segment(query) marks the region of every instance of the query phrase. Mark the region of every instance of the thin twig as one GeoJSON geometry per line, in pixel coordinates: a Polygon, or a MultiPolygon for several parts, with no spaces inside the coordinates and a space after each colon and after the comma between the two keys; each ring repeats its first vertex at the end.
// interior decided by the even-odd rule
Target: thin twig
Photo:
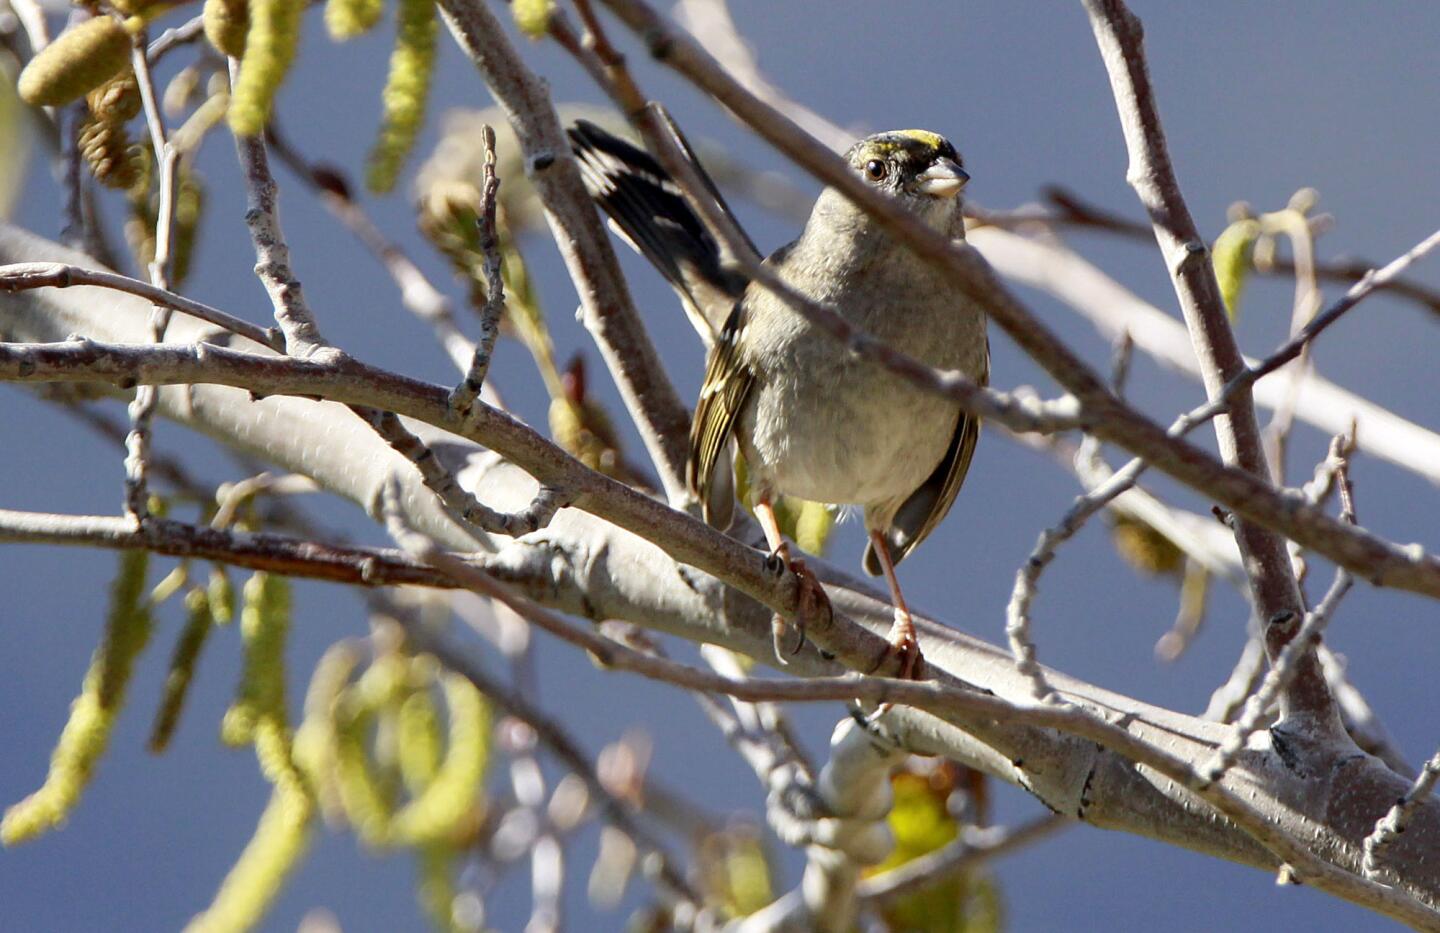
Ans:
{"type": "Polygon", "coordinates": [[[694,502],[684,480],[690,414],[670,382],[624,282],[614,251],[585,190],[546,86],[521,59],[487,5],[464,0],[439,0],[440,10],[455,40],[473,61],[508,117],[525,156],[526,172],[542,202],[556,242],[579,293],[583,323],[596,342],[649,451],[670,502],[684,507],[694,502]]]}
{"type": "Polygon", "coordinates": [[[383,266],[399,290],[402,304],[413,314],[430,325],[447,355],[461,373],[465,372],[474,351],[474,343],[461,332],[456,321],[451,299],[433,284],[400,245],[385,236],[353,193],[354,186],[340,169],[330,164],[308,161],[279,129],[273,116],[265,135],[275,154],[321,202],[326,208],[383,266]]]}
{"type": "Polygon", "coordinates": [[[157,286],[113,272],[84,268],[64,263],[16,263],[0,266],[0,291],[12,292],[41,287],[65,288],[79,286],[91,286],[107,288],[141,297],[154,304],[194,317],[278,351],[284,351],[284,338],[278,329],[261,327],[210,306],[157,286]]]}
{"type": "Polygon", "coordinates": [[[1381,872],[1380,858],[1385,848],[1404,832],[1409,821],[1418,809],[1429,797],[1440,778],[1440,751],[1437,751],[1423,766],[1410,790],[1377,822],[1373,831],[1363,842],[1363,871],[1367,877],[1376,878],[1381,872]]]}
{"type": "Polygon", "coordinates": [[[484,125],[482,131],[484,162],[480,209],[478,219],[478,241],[483,259],[483,270],[486,286],[486,298],[480,310],[480,334],[466,375],[451,393],[450,404],[462,419],[468,415],[483,389],[505,306],[504,281],[501,273],[502,261],[496,218],[497,200],[500,182],[496,169],[495,133],[490,126],[484,125]]]}
{"type": "MultiPolygon", "coordinates": [[[[158,200],[154,236],[154,251],[148,270],[151,285],[161,291],[169,291],[169,270],[179,153],[168,142],[163,116],[160,111],[146,54],[143,32],[134,38],[131,57],[156,165],[158,169],[158,200]]],[[[139,525],[149,517],[147,472],[152,420],[158,404],[158,386],[140,386],[128,408],[132,426],[126,442],[124,507],[127,515],[139,525]]],[[[152,305],[150,324],[152,342],[163,342],[173,310],[166,302],[152,305]]]]}
{"type": "MultiPolygon", "coordinates": [[[[285,337],[287,355],[306,359],[328,346],[304,299],[301,284],[292,274],[288,246],[279,223],[277,186],[269,169],[265,143],[262,136],[235,135],[235,145],[243,173],[246,196],[245,220],[257,257],[255,270],[271,299],[275,318],[285,337]]],[[[239,63],[233,59],[229,61],[232,90],[238,75],[239,63]]]]}
{"type": "MultiPolygon", "coordinates": [[[[1350,572],[1340,569],[1329,590],[1319,604],[1305,616],[1294,637],[1288,640],[1258,689],[1247,700],[1245,710],[1233,731],[1201,772],[1207,782],[1219,781],[1233,765],[1253,734],[1261,728],[1274,702],[1283,697],[1292,686],[1299,670],[1299,659],[1312,654],[1324,630],[1340,601],[1354,583],[1350,572]]],[[[1269,626],[1286,624],[1286,619],[1270,619],[1269,626]]]]}
{"type": "Polygon", "coordinates": [[[859,897],[873,907],[882,907],[1027,846],[1075,824],[1074,820],[1062,814],[1046,814],[1014,827],[965,828],[959,838],[941,848],[882,873],[866,878],[859,886],[859,897]]]}
{"type": "MultiPolygon", "coordinates": [[[[1175,176],[1146,63],[1141,22],[1121,0],[1083,0],[1109,78],[1130,158],[1127,178],[1147,212],[1186,321],[1208,394],[1213,400],[1225,392],[1226,384],[1244,374],[1247,368],[1228,320],[1206,244],[1199,236],[1175,176]]],[[[1234,524],[1237,541],[1246,556],[1253,600],[1263,619],[1300,620],[1304,606],[1283,537],[1244,518],[1234,524]]],[[[1270,476],[1251,392],[1246,385],[1232,393],[1226,417],[1215,422],[1222,459],[1259,478],[1270,476]]],[[[1338,732],[1339,722],[1328,688],[1313,656],[1302,658],[1297,691],[1287,692],[1281,714],[1288,715],[1290,702],[1298,699],[1317,724],[1338,732]]],[[[1266,626],[1266,649],[1273,662],[1294,633],[1293,622],[1266,626]]]]}
{"type": "Polygon", "coordinates": [[[153,65],[171,51],[193,42],[203,36],[203,15],[198,15],[178,26],[168,29],[149,44],[146,53],[147,60],[153,65]]]}

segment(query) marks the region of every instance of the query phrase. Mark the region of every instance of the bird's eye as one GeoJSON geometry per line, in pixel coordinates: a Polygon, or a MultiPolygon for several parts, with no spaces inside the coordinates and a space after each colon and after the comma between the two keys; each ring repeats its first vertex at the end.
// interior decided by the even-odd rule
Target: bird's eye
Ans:
{"type": "Polygon", "coordinates": [[[880,160],[870,160],[865,165],[864,170],[867,176],[874,181],[880,181],[887,175],[887,168],[886,163],[880,160]]]}

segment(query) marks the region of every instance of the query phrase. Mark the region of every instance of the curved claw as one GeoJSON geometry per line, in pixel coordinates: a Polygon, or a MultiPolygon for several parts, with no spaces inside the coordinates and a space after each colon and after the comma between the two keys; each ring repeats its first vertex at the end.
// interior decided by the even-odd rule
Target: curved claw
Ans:
{"type": "Polygon", "coordinates": [[[833,613],[833,608],[819,580],[801,559],[788,561],[788,569],[796,575],[800,588],[795,619],[797,637],[794,647],[786,653],[782,649],[781,639],[786,622],[777,613],[772,621],[775,654],[780,664],[788,664],[787,658],[797,655],[807,643],[805,628],[806,621],[823,612],[827,614],[833,613]]]}

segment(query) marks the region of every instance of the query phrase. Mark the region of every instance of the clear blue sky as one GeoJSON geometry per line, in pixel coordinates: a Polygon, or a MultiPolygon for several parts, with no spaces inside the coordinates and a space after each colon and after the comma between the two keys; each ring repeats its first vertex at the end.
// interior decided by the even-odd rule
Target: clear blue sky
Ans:
{"type": "MultiPolygon", "coordinates": [[[[1152,70],[1181,183],[1203,233],[1218,234],[1232,200],[1278,209],[1299,186],[1316,186],[1338,223],[1320,253],[1389,259],[1434,229],[1440,216],[1440,72],[1434,66],[1440,7],[1413,3],[1136,4],[1147,26],[1152,70]]],[[[993,208],[1017,206],[1058,182],[1107,207],[1138,217],[1110,92],[1083,11],[1077,3],[766,3],[737,0],[733,9],[770,76],[799,100],[858,132],[920,125],[947,134],[964,152],[974,201],[993,208]]],[[[268,791],[247,752],[223,751],[215,733],[236,679],[238,647],[233,629],[209,646],[190,709],[170,753],[154,759],[142,747],[178,618],[172,612],[136,675],[130,706],[92,788],[64,831],[0,855],[0,902],[13,929],[174,929],[205,904],[250,833],[268,791]]],[[[1277,889],[1268,875],[1128,836],[1081,827],[996,865],[1012,929],[1360,929],[1384,926],[1370,915],[1307,889],[1277,889]]],[[[1164,667],[1151,652],[1176,610],[1172,586],[1138,578],[1114,556],[1098,523],[1060,555],[1035,606],[1041,658],[1063,670],[1149,701],[1198,712],[1243,644],[1244,607],[1234,594],[1217,592],[1205,632],[1182,662],[1164,667]]],[[[1,561],[0,803],[11,803],[35,787],[100,630],[113,554],[8,546],[1,561]]],[[[966,488],[945,526],[901,570],[911,601],[996,642],[1015,568],[1076,492],[1072,478],[992,432],[982,443],[966,488]]],[[[763,798],[752,777],[685,699],[651,685],[596,671],[583,656],[541,639],[541,703],[568,721],[592,752],[635,725],[652,732],[660,776],[715,812],[757,809],[763,798]]],[[[360,357],[442,383],[454,376],[425,329],[402,313],[390,282],[308,195],[281,173],[283,216],[306,292],[331,337],[360,357]]],[[[1438,743],[1436,605],[1363,586],[1349,597],[1329,636],[1411,760],[1426,758],[1438,743]]],[[[45,439],[0,453],[0,506],[112,514],[120,507],[120,454],[25,392],[0,388],[0,437],[45,439]]],[[[358,172],[374,131],[389,30],[344,47],[329,43],[312,9],[298,68],[281,97],[280,115],[300,148],[358,172]]],[[[1431,427],[1440,426],[1434,379],[1440,322],[1412,306],[1377,297],[1324,338],[1315,357],[1325,375],[1431,427]]],[[[327,906],[353,931],[419,928],[408,859],[363,855],[351,837],[323,834],[265,926],[288,931],[312,907],[327,906]]],[[[217,133],[199,161],[210,186],[205,240],[188,289],[195,297],[259,321],[267,314],[242,222],[233,150],[217,133]]],[[[1437,490],[1411,475],[1363,458],[1355,468],[1362,523],[1396,541],[1436,544],[1437,490]]],[[[689,131],[767,169],[785,167],[764,145],[675,80],[652,69],[626,36],[645,89],[667,101],[689,131]]],[[[361,601],[338,586],[299,586],[291,694],[327,643],[364,630],[361,601]]],[[[700,351],[669,293],[639,260],[624,262],[682,394],[692,396],[700,380],[700,351]]],[[[1137,292],[1169,311],[1174,300],[1156,251],[1080,235],[1074,244],[1137,292]]],[[[563,356],[588,344],[571,317],[575,297],[548,242],[527,243],[563,356]]],[[[1246,350],[1260,353],[1277,343],[1289,322],[1289,286],[1269,282],[1249,291],[1239,333],[1246,350]]],[[[1201,390],[1140,360],[1133,394],[1160,418],[1194,405],[1201,390]]],[[[433,111],[488,104],[488,93],[446,37],[433,111]]],[[[543,424],[541,396],[518,347],[502,344],[495,371],[522,414],[543,424]]],[[[575,66],[549,45],[525,45],[559,100],[600,100],[575,66]]],[[[43,234],[56,235],[55,188],[45,167],[32,164],[17,220],[43,234]]],[[[568,866],[573,929],[620,929],[624,914],[591,915],[582,894],[595,837],[587,835],[568,866]]],[[[219,482],[245,473],[211,445],[163,425],[158,447],[191,453],[199,473],[219,482]]],[[[445,270],[421,246],[404,196],[374,205],[379,220],[443,282],[445,270]]],[[[1027,294],[1043,317],[1098,363],[1109,347],[1062,306],[1027,294]]],[[[495,928],[520,929],[529,907],[523,871],[488,904],[495,928]]],[[[998,334],[993,377],[1001,387],[1046,381],[998,334]]],[[[792,238],[794,226],[744,204],[739,211],[763,250],[792,238]]],[[[800,711],[805,738],[818,753],[841,709],[800,711]]],[[[1301,427],[1293,449],[1294,479],[1323,453],[1325,438],[1301,427]]],[[[326,506],[324,516],[365,540],[381,540],[353,507],[326,506]]],[[[999,793],[999,816],[1014,820],[1039,811],[1038,803],[1008,788],[999,793]]],[[[838,534],[830,556],[858,565],[861,535],[852,524],[838,534]]],[[[1417,275],[1440,284],[1435,260],[1417,275]]]]}

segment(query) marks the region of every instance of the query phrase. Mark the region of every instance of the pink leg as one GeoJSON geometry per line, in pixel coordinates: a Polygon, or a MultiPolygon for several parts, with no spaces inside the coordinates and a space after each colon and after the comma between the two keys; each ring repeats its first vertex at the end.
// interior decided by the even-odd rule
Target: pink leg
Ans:
{"type": "Polygon", "coordinates": [[[924,663],[911,613],[903,597],[885,539],[880,532],[871,530],[869,534],[874,549],[880,561],[891,595],[895,609],[893,625],[888,637],[893,650],[900,655],[900,670],[899,675],[901,679],[922,679],[924,672],[924,663]]]}

